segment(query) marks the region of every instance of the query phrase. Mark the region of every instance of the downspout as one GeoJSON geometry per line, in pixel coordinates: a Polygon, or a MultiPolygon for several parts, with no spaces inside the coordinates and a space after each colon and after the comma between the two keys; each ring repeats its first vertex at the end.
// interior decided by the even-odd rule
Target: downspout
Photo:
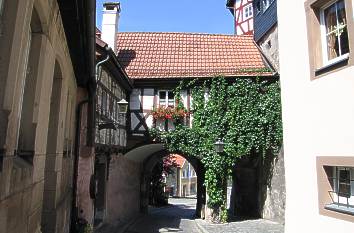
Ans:
{"type": "Polygon", "coordinates": [[[97,63],[95,67],[95,81],[97,86],[98,81],[100,81],[98,73],[99,69],[99,68],[101,65],[109,60],[110,56],[111,55],[107,54],[107,57],[103,60],[97,63]]]}
{"type": "Polygon", "coordinates": [[[75,152],[74,163],[74,172],[73,176],[74,180],[73,185],[73,190],[72,209],[72,213],[70,214],[74,215],[71,218],[72,222],[71,223],[71,232],[77,232],[77,224],[79,224],[78,219],[78,213],[76,203],[77,193],[77,189],[78,169],[78,165],[80,149],[80,137],[81,121],[81,117],[82,109],[83,105],[89,103],[89,102],[90,101],[87,99],[80,101],[78,105],[77,104],[76,115],[76,122],[75,135],[76,133],[74,148],[75,152]]]}
{"type": "MultiPolygon", "coordinates": [[[[75,142],[75,152],[74,167],[74,171],[73,178],[74,176],[73,189],[73,201],[72,199],[73,205],[72,203],[73,209],[73,215],[71,227],[72,227],[72,232],[76,232],[76,224],[78,224],[79,216],[78,217],[78,212],[76,204],[77,190],[78,168],[79,157],[80,153],[81,133],[80,135],[81,123],[82,107],[86,104],[90,103],[91,102],[90,98],[89,98],[79,102],[76,111],[76,124],[75,135],[76,133],[75,142]]],[[[103,60],[97,63],[95,67],[95,82],[97,86],[97,84],[99,75],[98,74],[98,70],[101,65],[109,60],[109,55],[107,55],[107,57],[103,60]]],[[[94,92],[94,97],[95,95],[95,90],[94,92]]],[[[94,126],[96,125],[95,123],[94,126]]]]}

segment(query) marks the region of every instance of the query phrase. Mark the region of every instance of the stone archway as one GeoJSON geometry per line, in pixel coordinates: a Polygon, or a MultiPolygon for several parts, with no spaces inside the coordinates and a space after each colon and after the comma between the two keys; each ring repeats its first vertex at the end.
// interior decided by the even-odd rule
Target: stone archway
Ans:
{"type": "MultiPolygon", "coordinates": [[[[164,157],[170,154],[172,152],[167,151],[164,144],[159,143],[157,144],[149,144],[143,145],[132,150],[125,154],[125,158],[141,164],[140,185],[140,212],[146,213],[148,208],[149,196],[149,179],[153,169],[156,164],[164,157]]],[[[196,211],[195,215],[198,217],[202,216],[203,206],[205,205],[206,195],[206,191],[204,185],[205,170],[203,165],[199,159],[194,157],[191,157],[177,151],[177,153],[183,157],[192,165],[196,172],[197,176],[197,200],[196,211]]]]}

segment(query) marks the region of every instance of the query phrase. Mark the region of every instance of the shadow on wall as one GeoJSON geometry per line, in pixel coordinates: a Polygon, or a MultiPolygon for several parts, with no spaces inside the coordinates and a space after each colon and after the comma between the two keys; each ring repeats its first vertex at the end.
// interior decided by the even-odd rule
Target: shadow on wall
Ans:
{"type": "Polygon", "coordinates": [[[132,60],[134,60],[136,58],[136,54],[135,50],[127,49],[122,49],[118,51],[117,57],[119,62],[124,70],[128,67],[132,60]]]}
{"type": "Polygon", "coordinates": [[[280,223],[284,223],[285,203],[285,185],[284,168],[283,151],[281,150],[278,155],[273,155],[268,152],[264,158],[261,154],[255,153],[251,156],[240,159],[235,167],[233,171],[233,186],[230,201],[230,213],[234,219],[243,219],[262,218],[271,220],[280,223]]]}

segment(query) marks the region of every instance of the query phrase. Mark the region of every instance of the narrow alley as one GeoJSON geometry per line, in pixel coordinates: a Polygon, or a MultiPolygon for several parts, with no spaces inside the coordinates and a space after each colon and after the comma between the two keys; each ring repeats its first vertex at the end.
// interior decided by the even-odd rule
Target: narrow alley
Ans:
{"type": "Polygon", "coordinates": [[[196,199],[180,198],[169,198],[169,205],[165,207],[157,208],[151,208],[148,215],[144,215],[139,218],[129,227],[125,233],[145,233],[168,232],[175,232],[196,233],[200,232],[194,220],[194,216],[196,203],[196,199]]]}

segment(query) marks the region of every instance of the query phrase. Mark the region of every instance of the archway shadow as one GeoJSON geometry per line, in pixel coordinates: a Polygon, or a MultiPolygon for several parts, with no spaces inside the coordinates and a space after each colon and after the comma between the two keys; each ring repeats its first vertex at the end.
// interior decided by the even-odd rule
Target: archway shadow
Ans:
{"type": "Polygon", "coordinates": [[[169,151],[165,148],[164,144],[158,143],[149,143],[149,142],[133,148],[124,155],[127,158],[141,164],[140,187],[140,210],[143,214],[148,212],[149,196],[149,182],[152,170],[157,163],[164,157],[170,154],[178,154],[185,158],[194,168],[197,176],[197,200],[195,216],[200,218],[202,215],[202,211],[206,201],[206,190],[204,185],[205,169],[199,158],[189,156],[184,154],[179,151],[169,151]]]}

